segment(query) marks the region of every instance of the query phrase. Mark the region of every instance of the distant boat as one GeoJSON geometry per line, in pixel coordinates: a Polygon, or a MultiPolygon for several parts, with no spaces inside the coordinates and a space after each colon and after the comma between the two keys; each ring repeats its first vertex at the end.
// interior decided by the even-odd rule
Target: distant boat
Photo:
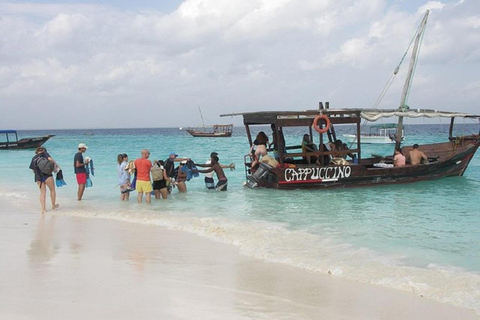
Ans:
{"type": "MultiPolygon", "coordinates": [[[[397,123],[386,123],[384,124],[379,124],[370,126],[370,132],[367,134],[360,134],[360,140],[362,144],[396,144],[396,139],[397,123]]],[[[343,136],[348,143],[357,143],[357,134],[344,134],[343,136]]],[[[405,139],[404,134],[401,139],[402,143],[405,139]]],[[[404,133],[404,130],[401,131],[404,133]]]]}
{"type": "Polygon", "coordinates": [[[95,134],[93,133],[87,132],[85,133],[84,134],[84,135],[88,136],[92,136],[95,134]]]}
{"type": "Polygon", "coordinates": [[[207,126],[205,125],[202,113],[200,107],[198,107],[200,115],[202,122],[202,127],[194,128],[196,127],[189,127],[184,130],[194,137],[231,137],[233,130],[233,124],[223,125],[215,125],[207,126]]]}
{"type": "Polygon", "coordinates": [[[18,135],[16,130],[1,130],[0,133],[1,135],[5,134],[5,141],[0,142],[0,149],[29,149],[29,148],[33,149],[39,147],[45,143],[49,139],[55,135],[39,136],[41,137],[24,138],[18,141],[18,135]],[[14,138],[12,137],[14,134],[14,138]]]}
{"type": "Polygon", "coordinates": [[[202,129],[198,128],[188,128],[184,130],[195,137],[230,137],[232,134],[233,128],[233,124],[229,124],[227,125],[222,125],[204,126],[202,129]]]}

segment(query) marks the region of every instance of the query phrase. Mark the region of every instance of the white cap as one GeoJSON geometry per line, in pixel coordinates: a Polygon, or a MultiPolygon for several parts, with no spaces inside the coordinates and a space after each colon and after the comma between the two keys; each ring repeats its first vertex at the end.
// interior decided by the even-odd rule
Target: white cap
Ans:
{"type": "Polygon", "coordinates": [[[78,149],[83,148],[88,149],[87,145],[83,143],[81,143],[78,145],[78,149]]]}

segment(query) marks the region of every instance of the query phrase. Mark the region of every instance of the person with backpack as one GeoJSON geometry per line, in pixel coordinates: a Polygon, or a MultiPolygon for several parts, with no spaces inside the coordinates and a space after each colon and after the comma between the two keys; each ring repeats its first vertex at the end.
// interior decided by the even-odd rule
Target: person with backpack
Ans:
{"type": "Polygon", "coordinates": [[[168,195],[167,180],[169,179],[166,172],[164,168],[164,161],[160,160],[154,162],[151,170],[150,168],[152,177],[154,194],[156,199],[167,199],[168,195]]]}
{"type": "Polygon", "coordinates": [[[35,152],[35,155],[32,159],[29,168],[33,170],[35,179],[35,181],[39,187],[40,191],[40,202],[42,210],[42,214],[47,213],[46,204],[46,200],[47,186],[50,192],[50,196],[52,205],[52,209],[56,209],[60,206],[56,202],[56,196],[55,185],[53,177],[53,173],[57,165],[44,147],[38,147],[35,152]]]}
{"type": "Polygon", "coordinates": [[[78,151],[74,157],[74,172],[75,172],[78,185],[78,190],[77,194],[78,198],[78,201],[81,201],[84,193],[87,181],[87,173],[86,166],[90,160],[84,160],[83,153],[85,153],[88,148],[83,142],[78,145],[78,151]]]}

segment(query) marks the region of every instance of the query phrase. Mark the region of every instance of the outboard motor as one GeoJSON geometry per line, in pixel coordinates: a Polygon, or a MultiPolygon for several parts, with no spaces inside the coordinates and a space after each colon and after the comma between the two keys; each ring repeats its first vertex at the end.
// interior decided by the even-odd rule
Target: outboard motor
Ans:
{"type": "Polygon", "coordinates": [[[259,183],[262,181],[266,180],[269,172],[270,172],[270,170],[274,169],[273,167],[265,163],[259,163],[259,166],[255,173],[251,175],[247,176],[247,179],[246,186],[252,189],[257,188],[259,183]]]}

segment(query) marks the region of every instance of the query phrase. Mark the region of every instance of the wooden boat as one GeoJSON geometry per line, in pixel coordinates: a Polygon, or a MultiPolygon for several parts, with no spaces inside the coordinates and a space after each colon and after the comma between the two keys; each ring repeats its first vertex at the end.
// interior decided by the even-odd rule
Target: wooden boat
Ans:
{"type": "MultiPolygon", "coordinates": [[[[195,128],[193,127],[185,128],[184,130],[194,137],[231,137],[233,130],[233,124],[223,125],[218,125],[206,126],[204,122],[203,115],[199,106],[198,108],[202,122],[202,127],[195,128]]],[[[180,128],[181,131],[184,128],[180,128]]]]}
{"type": "Polygon", "coordinates": [[[203,128],[188,128],[184,130],[194,137],[230,137],[232,134],[233,128],[233,124],[230,124],[226,125],[221,125],[203,126],[203,128]]]}
{"type": "Polygon", "coordinates": [[[318,110],[285,112],[280,111],[256,112],[225,115],[221,116],[242,115],[250,147],[254,143],[251,133],[251,127],[268,125],[272,128],[275,145],[270,151],[274,151],[275,159],[261,159],[258,167],[252,168],[253,159],[251,154],[245,155],[246,186],[253,188],[262,187],[283,189],[298,188],[325,188],[354,187],[415,182],[453,176],[462,176],[480,145],[480,132],[465,136],[453,136],[455,118],[480,120],[480,115],[476,115],[457,112],[440,112],[436,110],[410,109],[406,103],[412,79],[420,42],[425,28],[429,12],[427,12],[417,32],[409,70],[402,95],[401,103],[398,109],[381,110],[375,109],[330,109],[328,104],[320,103],[318,110]],[[421,145],[420,149],[428,156],[428,162],[417,165],[410,165],[409,153],[414,146],[404,146],[400,149],[407,159],[407,165],[398,167],[393,166],[393,156],[382,158],[374,157],[364,158],[361,153],[361,120],[375,121],[386,117],[398,117],[395,148],[400,148],[403,134],[403,118],[408,117],[414,118],[423,117],[432,118],[436,117],[451,118],[449,135],[445,142],[421,145]],[[284,145],[283,129],[288,127],[303,127],[312,142],[314,137],[312,127],[318,132],[318,147],[312,143],[308,150],[300,145],[284,145]],[[356,148],[349,149],[337,140],[335,128],[344,125],[356,125],[356,148]],[[345,160],[348,154],[350,161],[345,160]]]}
{"type": "Polygon", "coordinates": [[[336,110],[325,108],[316,110],[293,112],[255,112],[242,114],[249,142],[252,146],[251,126],[272,125],[276,128],[274,132],[276,142],[285,140],[278,136],[282,134],[283,128],[292,127],[302,127],[313,136],[312,125],[316,117],[320,115],[329,119],[330,125],[329,129],[323,134],[319,133],[319,146],[318,151],[302,152],[300,145],[292,146],[278,144],[275,149],[276,157],[278,164],[271,165],[262,162],[256,170],[251,169],[252,159],[251,154],[245,155],[245,162],[247,186],[251,188],[262,187],[283,189],[300,188],[360,187],[374,185],[403,183],[434,179],[451,176],[462,176],[480,144],[480,132],[466,136],[453,136],[454,119],[458,117],[469,119],[480,119],[480,115],[472,115],[463,113],[445,112],[440,112],[433,110],[410,110],[406,112],[396,110],[341,109],[336,110]],[[361,121],[374,115],[378,117],[382,114],[393,114],[404,117],[451,117],[450,134],[447,141],[441,143],[421,145],[420,149],[429,157],[428,163],[417,165],[409,165],[409,152],[413,146],[404,146],[401,151],[407,158],[407,165],[403,167],[393,167],[393,160],[391,156],[384,159],[376,157],[368,158],[363,158],[361,152],[361,135],[358,134],[356,148],[340,150],[329,150],[326,146],[327,142],[334,143],[336,139],[335,128],[342,125],[355,125],[360,133],[361,121]],[[351,156],[351,160],[347,161],[342,158],[347,154],[351,156]],[[339,164],[335,164],[335,160],[339,160],[339,164]]]}
{"type": "MultiPolygon", "coordinates": [[[[361,143],[366,144],[396,144],[396,137],[397,123],[385,123],[383,124],[371,125],[370,130],[368,134],[361,134],[361,143]]],[[[356,134],[343,134],[343,136],[349,144],[356,143],[357,139],[356,134]]],[[[402,143],[405,139],[405,133],[402,137],[402,143]]],[[[405,132],[403,129],[403,133],[405,132]]]]}
{"type": "Polygon", "coordinates": [[[18,136],[17,131],[13,130],[4,130],[0,132],[0,134],[5,134],[5,141],[0,143],[0,149],[23,149],[36,148],[42,145],[49,139],[55,135],[39,136],[41,137],[24,138],[18,141],[18,136]],[[14,134],[14,139],[13,137],[14,134]]]}

